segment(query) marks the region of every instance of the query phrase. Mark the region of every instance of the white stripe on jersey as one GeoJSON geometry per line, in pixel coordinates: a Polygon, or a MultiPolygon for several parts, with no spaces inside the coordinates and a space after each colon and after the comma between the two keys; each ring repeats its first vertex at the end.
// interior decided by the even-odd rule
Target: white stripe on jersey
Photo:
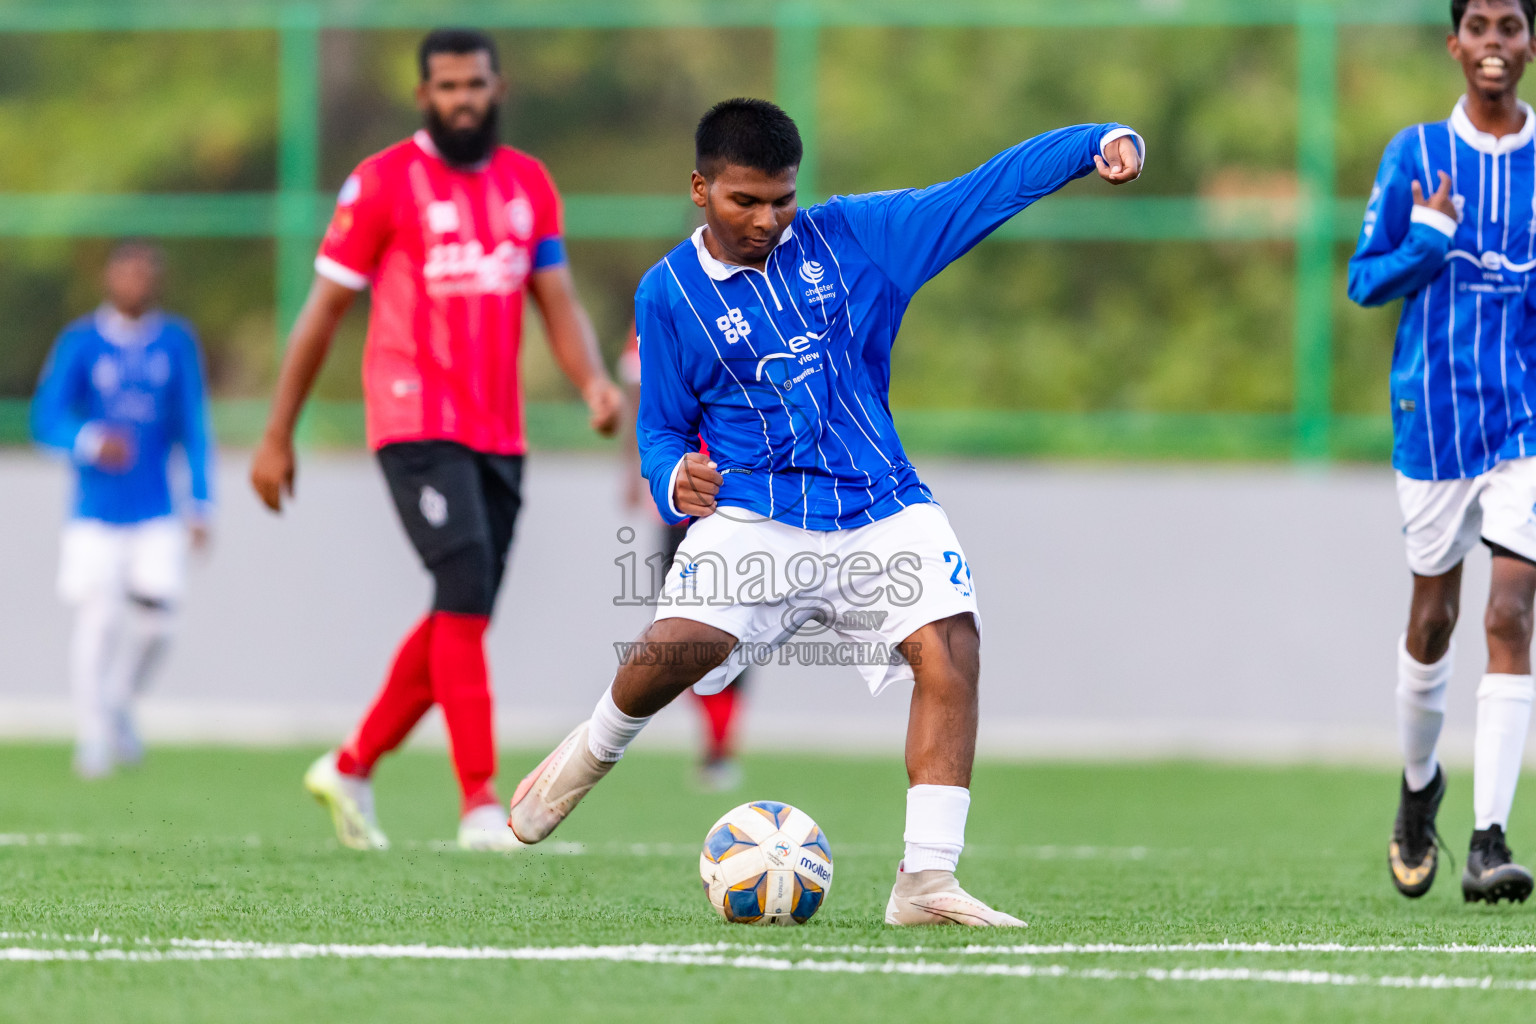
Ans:
{"type": "Polygon", "coordinates": [[[1423,374],[1424,412],[1428,438],[1428,448],[1431,462],[1432,478],[1439,479],[1434,436],[1433,419],[1430,413],[1429,356],[1428,350],[1430,295],[1434,283],[1423,289],[1423,322],[1422,355],[1425,369],[1423,374]]]}
{"type": "Polygon", "coordinates": [[[1448,304],[1449,318],[1447,337],[1453,341],[1445,346],[1450,378],[1450,392],[1458,473],[1459,477],[1466,477],[1466,472],[1462,452],[1459,407],[1454,355],[1454,340],[1456,336],[1456,309],[1454,300],[1456,292],[1456,263],[1452,262],[1449,266],[1449,284],[1450,300],[1448,304]]]}
{"type": "Polygon", "coordinates": [[[1482,297],[1479,293],[1475,298],[1475,308],[1477,315],[1474,337],[1473,353],[1474,371],[1478,394],[1479,429],[1483,450],[1483,462],[1485,471],[1490,450],[1487,438],[1480,358],[1482,317],[1482,297]]]}
{"type": "Polygon", "coordinates": [[[1513,411],[1509,401],[1508,378],[1507,364],[1508,360],[1507,343],[1507,332],[1508,308],[1506,302],[1501,310],[1500,343],[1499,342],[1501,387],[1505,410],[1505,419],[1506,423],[1512,420],[1513,411]]]}
{"type": "MultiPolygon", "coordinates": [[[[825,470],[830,474],[830,467],[819,443],[819,439],[813,436],[813,443],[821,463],[818,468],[825,470]]],[[[788,342],[779,327],[775,318],[769,317],[768,319],[782,343],[788,347],[788,342]]],[[[818,402],[815,397],[814,388],[807,386],[805,390],[816,409],[819,417],[823,415],[818,402]]],[[[833,484],[834,496],[837,501],[839,520],[842,512],[840,497],[836,495],[836,478],[833,476],[833,484]]],[[[752,288],[760,303],[762,302],[761,295],[757,290],[755,284],[750,277],[746,277],[747,282],[752,288]]],[[[792,293],[788,295],[791,307],[795,309],[797,316],[804,322],[803,318],[799,313],[798,307],[795,305],[792,293]]],[[[805,528],[805,515],[808,515],[808,498],[806,498],[806,504],[803,508],[803,528],[805,528]]],[[[803,495],[806,487],[806,478],[803,471],[801,471],[802,489],[803,495]]],[[[772,295],[771,283],[766,281],[766,273],[764,277],[772,295]]],[[[789,410],[786,405],[786,417],[790,416],[789,410]]],[[[715,289],[719,295],[718,284],[715,289]]],[[[784,307],[778,306],[780,312],[784,307]]],[[[788,294],[788,287],[786,283],[786,291],[788,294]]],[[[793,435],[793,427],[791,423],[791,430],[793,435]]],[[[722,294],[721,301],[725,302],[722,294]]],[[[782,270],[780,270],[781,277],[782,279],[782,270]]],[[[874,501],[871,494],[871,501],[874,501]]],[[[781,396],[781,405],[783,400],[781,396]]]]}
{"type": "MultiPolygon", "coordinates": [[[[794,298],[794,292],[783,275],[782,260],[777,270],[791,306],[800,322],[802,329],[809,331],[809,324],[794,298]]],[[[843,514],[842,502],[838,490],[838,480],[834,474],[831,479],[834,498],[838,509],[838,519],[840,522],[843,514]]],[[[814,389],[806,389],[821,420],[831,426],[830,421],[825,411],[821,409],[814,393],[814,389]]],[[[820,445],[819,438],[815,441],[818,454],[822,460],[823,468],[830,470],[830,465],[820,445]]],[[[874,502],[872,493],[867,487],[866,492],[872,506],[874,502]]],[[[830,362],[830,355],[823,349],[823,356],[830,362]]],[[[775,323],[775,329],[783,341],[783,335],[775,323]]],[[[852,463],[852,454],[849,450],[850,466],[852,463]]]]}
{"type": "MultiPolygon", "coordinates": [[[[775,386],[772,390],[782,409],[791,435],[791,453],[798,447],[798,436],[794,423],[794,417],[783,397],[775,386]]],[[[809,499],[806,490],[806,477],[801,471],[802,511],[802,528],[808,528],[809,499]]],[[[728,315],[731,308],[713,278],[709,278],[713,290],[720,302],[723,311],[728,315]]],[[[743,268],[741,272],[761,304],[761,296],[751,279],[750,274],[756,272],[751,268],[743,268]]],[[[747,336],[742,336],[741,341],[746,344],[755,360],[759,354],[747,336]]],[[[773,317],[765,317],[771,323],[775,322],[773,317]]],[[[770,460],[773,454],[770,446],[769,453],[770,460]]]]}
{"type": "MultiPolygon", "coordinates": [[[[667,266],[668,271],[677,287],[697,319],[700,327],[722,365],[738,385],[747,401],[750,408],[760,416],[764,434],[765,446],[771,453],[771,444],[769,440],[767,419],[752,400],[749,392],[728,362],[723,357],[714,338],[697,310],[693,305],[686,291],[671,265],[669,258],[664,258],[662,262],[667,266]]],[[[770,501],[772,503],[773,481],[771,461],[767,470],[770,501]]]]}
{"type": "MultiPolygon", "coordinates": [[[[1424,309],[1422,345],[1424,396],[1424,414],[1428,439],[1428,447],[1431,463],[1432,475],[1438,479],[1439,475],[1436,452],[1430,391],[1429,332],[1430,294],[1434,287],[1433,283],[1424,289],[1424,309]]],[[[1425,177],[1425,188],[1429,188],[1430,170],[1425,129],[1422,124],[1417,128],[1425,177]]],[[[1454,158],[1451,162],[1454,192],[1456,168],[1454,158]]],[[[1452,134],[1451,139],[1452,148],[1455,141],[1452,134]]],[[[1533,216],[1536,216],[1536,207],[1533,207],[1533,216]]]]}
{"type": "MultiPolygon", "coordinates": [[[[843,287],[845,297],[850,295],[847,284],[843,277],[841,265],[836,253],[812,218],[807,216],[807,220],[825,245],[837,271],[839,282],[843,287]]],[[[854,424],[890,469],[895,467],[884,455],[880,448],[859,423],[851,408],[846,405],[839,392],[838,399],[853,420],[854,424]]],[[[849,332],[850,348],[856,342],[852,322],[851,302],[844,302],[843,315],[849,332]]],[[[855,389],[854,397],[876,437],[881,436],[877,427],[864,409],[855,389]]],[[[835,374],[836,373],[835,360],[828,360],[835,374]]],[[[892,493],[898,503],[906,507],[899,497],[892,493]]],[[[850,358],[849,363],[850,372],[853,370],[850,358]]],[[[829,330],[833,325],[829,322],[827,326],[829,330]]]]}

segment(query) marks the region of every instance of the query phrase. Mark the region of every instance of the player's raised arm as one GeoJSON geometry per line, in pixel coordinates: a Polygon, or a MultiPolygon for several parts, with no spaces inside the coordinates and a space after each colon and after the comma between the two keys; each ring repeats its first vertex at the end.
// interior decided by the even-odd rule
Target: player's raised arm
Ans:
{"type": "Polygon", "coordinates": [[[1058,129],[1021,142],[964,175],[926,188],[839,197],[827,204],[827,209],[840,212],[863,249],[908,296],[1014,215],[1073,180],[1098,169],[1105,180],[1118,184],[1139,176],[1146,150],[1139,136],[1128,127],[1114,123],[1081,125],[1058,129]]]}
{"type": "Polygon", "coordinates": [[[1348,268],[1348,293],[1351,299],[1362,306],[1378,306],[1420,290],[1438,275],[1455,234],[1459,218],[1452,198],[1450,177],[1442,172],[1428,194],[1419,179],[1427,174],[1413,157],[1418,141],[1418,130],[1410,129],[1394,139],[1385,152],[1366,211],[1358,244],[1348,268]]]}
{"type": "Polygon", "coordinates": [[[322,366],[338,324],[355,298],[356,290],[318,274],[288,339],[266,428],[253,458],[251,473],[252,486],[265,505],[274,512],[281,511],[283,496],[293,494],[295,467],[293,435],[299,416],[322,366]]]}

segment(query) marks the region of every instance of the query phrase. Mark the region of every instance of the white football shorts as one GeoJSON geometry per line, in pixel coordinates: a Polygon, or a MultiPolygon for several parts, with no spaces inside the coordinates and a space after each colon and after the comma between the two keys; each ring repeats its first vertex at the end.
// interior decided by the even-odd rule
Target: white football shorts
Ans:
{"type": "Polygon", "coordinates": [[[1430,481],[1411,479],[1398,472],[1397,483],[1409,568],[1419,576],[1439,576],[1457,566],[1482,538],[1536,562],[1536,456],[1503,461],[1485,474],[1470,478],[1430,481]]]}
{"type": "Polygon", "coordinates": [[[63,530],[58,588],[62,600],[74,604],[100,596],[132,595],[172,603],[183,593],[189,539],[186,525],[176,517],[162,517],[134,524],[113,524],[91,519],[72,519],[63,530]]]}
{"type": "Polygon", "coordinates": [[[711,625],[738,638],[737,649],[693,688],[702,695],[721,691],[750,663],[764,664],[774,657],[787,664],[831,664],[856,666],[874,695],[893,683],[915,678],[906,654],[921,655],[898,647],[925,624],[968,612],[981,627],[971,568],[943,510],[937,504],[919,504],[866,526],[834,531],[812,531],[770,520],[744,509],[726,506],[692,524],[668,573],[658,601],[655,619],[684,618],[711,625]]]}

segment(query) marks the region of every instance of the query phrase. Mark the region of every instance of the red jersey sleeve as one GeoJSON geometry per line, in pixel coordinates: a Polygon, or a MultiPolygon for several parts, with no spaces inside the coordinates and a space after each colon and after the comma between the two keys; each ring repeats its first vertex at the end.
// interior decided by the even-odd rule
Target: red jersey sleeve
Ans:
{"type": "Polygon", "coordinates": [[[564,228],[563,219],[563,204],[557,188],[547,169],[542,163],[535,161],[538,186],[534,203],[535,223],[534,238],[538,241],[552,237],[563,237],[564,228]]]}
{"type": "Polygon", "coordinates": [[[315,265],[317,273],[346,287],[361,290],[367,287],[376,270],[394,229],[390,198],[376,162],[368,161],[361,165],[347,178],[338,195],[335,211],[321,245],[315,265]]]}
{"type": "Polygon", "coordinates": [[[535,250],[534,270],[565,264],[566,258],[563,241],[563,205],[557,189],[545,166],[540,162],[534,160],[529,192],[534,214],[533,238],[535,250]]]}

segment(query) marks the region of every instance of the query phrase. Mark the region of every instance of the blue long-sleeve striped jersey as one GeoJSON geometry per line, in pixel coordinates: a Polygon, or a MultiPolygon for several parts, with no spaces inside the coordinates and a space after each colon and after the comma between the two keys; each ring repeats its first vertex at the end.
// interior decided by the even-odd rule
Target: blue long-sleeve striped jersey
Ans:
{"type": "Polygon", "coordinates": [[[182,448],[188,463],[191,507],[185,511],[192,519],[206,517],[210,504],[211,445],[200,352],[190,326],[180,319],[152,312],[134,323],[105,307],[70,324],[59,336],[44,368],[31,408],[32,433],[38,443],[69,455],[77,470],[75,516],[126,525],[176,512],[168,471],[174,449],[182,448]],[[133,457],[129,467],[110,470],[98,464],[101,442],[109,433],[125,438],[133,457]]]}
{"type": "Polygon", "coordinates": [[[1394,467],[1410,478],[1436,480],[1477,476],[1504,459],[1536,454],[1536,378],[1527,369],[1536,353],[1536,330],[1527,286],[1536,258],[1536,117],[1524,103],[1525,125],[1518,134],[1495,138],[1474,128],[1461,101],[1446,121],[1413,126],[1398,134],[1387,147],[1374,186],[1357,247],[1349,265],[1349,296],[1366,307],[1404,298],[1395,342],[1390,389],[1394,427],[1394,467]],[[1438,190],[1441,170],[1450,176],[1460,221],[1412,202],[1411,183],[1417,179],[1426,197],[1438,190]]]}
{"type": "Polygon", "coordinates": [[[1111,138],[1136,134],[1116,123],[1061,128],[1018,144],[965,175],[927,188],[842,197],[799,211],[761,270],[718,262],[707,252],[700,229],[644,275],[635,298],[643,386],[637,428],[643,470],[662,516],[670,523],[684,518],[672,504],[672,485],[679,460],[703,438],[724,479],[717,500],[804,529],[833,530],[867,524],[933,498],[907,458],[895,431],[888,400],[892,345],[909,301],[921,286],[1020,210],[1094,168],[1093,158],[1111,138]]]}

